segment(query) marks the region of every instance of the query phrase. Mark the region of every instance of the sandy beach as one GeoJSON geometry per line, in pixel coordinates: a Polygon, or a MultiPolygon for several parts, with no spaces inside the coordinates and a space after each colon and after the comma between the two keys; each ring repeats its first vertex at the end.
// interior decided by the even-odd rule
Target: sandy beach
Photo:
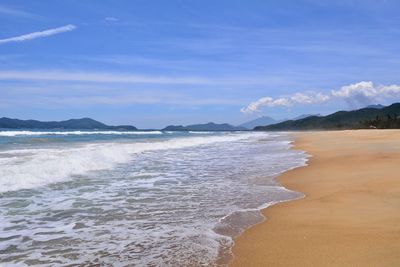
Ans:
{"type": "Polygon", "coordinates": [[[302,192],[307,196],[303,199],[277,204],[262,211],[267,220],[251,228],[237,238],[233,249],[234,259],[230,266],[400,266],[400,130],[359,130],[354,131],[320,132],[294,133],[295,149],[301,149],[312,155],[308,166],[289,171],[278,178],[279,182],[289,189],[302,192]]]}

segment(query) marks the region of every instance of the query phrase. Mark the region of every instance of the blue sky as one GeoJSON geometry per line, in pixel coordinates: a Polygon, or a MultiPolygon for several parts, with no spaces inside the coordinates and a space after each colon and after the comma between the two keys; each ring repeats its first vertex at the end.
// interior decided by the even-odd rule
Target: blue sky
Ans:
{"type": "Polygon", "coordinates": [[[321,1],[316,0],[298,1],[164,1],[71,1],[14,1],[0,1],[0,116],[25,119],[58,120],[83,117],[91,117],[110,124],[131,124],[144,128],[156,128],[171,124],[201,123],[211,121],[237,124],[264,115],[280,118],[292,117],[305,113],[325,114],[341,109],[351,109],[374,103],[388,104],[400,100],[400,1],[321,1]]]}

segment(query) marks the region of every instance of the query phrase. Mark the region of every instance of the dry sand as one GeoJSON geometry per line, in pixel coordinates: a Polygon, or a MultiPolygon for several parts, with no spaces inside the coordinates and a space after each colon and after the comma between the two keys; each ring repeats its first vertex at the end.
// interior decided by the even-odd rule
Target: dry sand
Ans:
{"type": "Polygon", "coordinates": [[[354,131],[320,132],[294,133],[295,148],[304,150],[312,156],[308,166],[290,171],[279,177],[279,181],[287,188],[305,193],[306,197],[300,200],[277,204],[262,211],[268,220],[251,228],[237,238],[233,252],[235,256],[231,266],[380,266],[400,266],[400,130],[359,130],[354,131]]]}

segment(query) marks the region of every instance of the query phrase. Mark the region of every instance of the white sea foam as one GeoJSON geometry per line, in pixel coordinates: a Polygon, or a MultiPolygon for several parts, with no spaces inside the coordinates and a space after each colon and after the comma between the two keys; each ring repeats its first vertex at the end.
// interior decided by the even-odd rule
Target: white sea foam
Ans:
{"type": "Polygon", "coordinates": [[[173,138],[165,141],[122,143],[95,143],[71,147],[61,146],[56,148],[24,149],[8,150],[0,152],[0,192],[31,188],[57,182],[63,181],[74,175],[82,175],[91,171],[110,169],[114,167],[118,164],[126,163],[131,160],[132,155],[148,151],[161,150],[177,149],[209,144],[217,142],[227,142],[239,140],[262,135],[266,135],[261,133],[232,134],[219,136],[173,138]]]}
{"type": "Polygon", "coordinates": [[[218,266],[216,260],[228,261],[234,236],[241,233],[244,229],[264,219],[258,209],[280,201],[296,198],[302,196],[279,186],[273,178],[276,174],[294,167],[304,166],[305,156],[301,151],[289,150],[290,144],[284,136],[249,132],[202,135],[172,134],[158,137],[134,139],[128,138],[100,143],[96,136],[84,142],[65,142],[76,138],[63,137],[58,143],[29,143],[23,138],[16,138],[16,147],[10,151],[8,142],[0,151],[0,188],[6,185],[10,189],[38,187],[33,190],[20,190],[0,194],[0,253],[5,264],[31,264],[39,261],[43,266],[94,265],[126,266],[134,263],[140,266],[218,266]],[[57,180],[68,182],[54,184],[57,180]],[[81,173],[83,177],[73,176],[81,173]]]}
{"type": "Polygon", "coordinates": [[[159,131],[84,131],[78,130],[80,131],[0,131],[0,136],[6,137],[21,136],[30,136],[51,135],[144,135],[163,134],[163,132],[159,131]]]}
{"type": "MultiPolygon", "coordinates": [[[[189,133],[194,134],[212,134],[216,132],[206,131],[188,131],[189,133]]],[[[225,133],[223,132],[218,132],[221,133],[225,133]]]]}

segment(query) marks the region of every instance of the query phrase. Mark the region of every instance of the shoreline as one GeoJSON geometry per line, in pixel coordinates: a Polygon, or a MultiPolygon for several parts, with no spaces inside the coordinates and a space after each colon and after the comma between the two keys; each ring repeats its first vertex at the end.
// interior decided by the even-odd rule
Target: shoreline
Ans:
{"type": "Polygon", "coordinates": [[[396,176],[396,171],[400,170],[396,163],[400,162],[400,130],[358,130],[352,131],[303,132],[291,133],[295,140],[293,149],[303,150],[309,155],[307,165],[290,170],[278,176],[276,180],[287,189],[303,193],[305,197],[277,203],[266,208],[261,211],[266,220],[251,227],[234,239],[233,259],[228,266],[400,266],[400,183],[396,176]]]}
{"type": "MultiPolygon", "coordinates": [[[[298,153],[301,153],[303,157],[303,162],[299,165],[290,167],[287,169],[271,175],[273,181],[275,181],[277,186],[286,191],[293,193],[299,194],[299,196],[293,196],[293,197],[281,200],[275,200],[264,203],[254,208],[245,209],[255,211],[263,218],[261,220],[243,228],[238,234],[233,236],[217,232],[213,229],[215,233],[232,238],[233,245],[228,247],[224,247],[220,248],[218,254],[217,259],[212,263],[216,266],[228,266],[233,262],[234,256],[232,250],[235,244],[235,240],[241,235],[249,229],[257,225],[266,221],[267,219],[263,213],[263,210],[275,205],[282,203],[302,199],[306,196],[301,192],[293,191],[283,186],[278,180],[279,177],[285,173],[291,171],[295,169],[304,167],[308,166],[308,160],[311,156],[304,151],[296,149],[294,149],[294,145],[295,141],[293,137],[290,133],[286,132],[284,136],[288,138],[289,147],[288,150],[294,150],[298,153]]],[[[219,219],[219,222],[227,218],[232,215],[232,213],[245,211],[243,209],[239,209],[232,212],[226,215],[219,219]]]]}

